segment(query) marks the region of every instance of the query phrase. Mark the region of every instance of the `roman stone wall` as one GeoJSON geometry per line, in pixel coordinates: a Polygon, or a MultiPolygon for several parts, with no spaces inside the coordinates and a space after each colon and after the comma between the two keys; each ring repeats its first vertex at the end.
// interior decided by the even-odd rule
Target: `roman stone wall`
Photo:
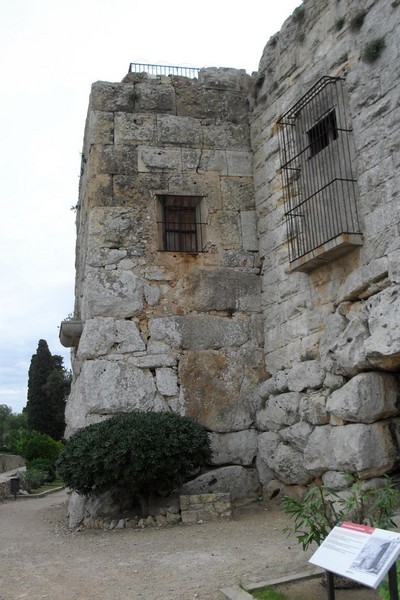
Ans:
{"type": "MultiPolygon", "coordinates": [[[[93,84],[85,133],[77,224],[78,232],[75,316],[84,326],[73,360],[74,381],[67,407],[67,434],[116,413],[134,410],[171,410],[195,417],[209,429],[214,452],[212,468],[184,486],[182,494],[230,493],[235,505],[259,495],[261,482],[267,499],[278,487],[294,492],[316,479],[340,490],[347,486],[344,470],[366,480],[393,471],[399,464],[400,271],[399,200],[399,51],[396,37],[400,23],[400,1],[305,0],[265,46],[258,73],[251,78],[242,71],[215,68],[201,70],[198,79],[130,74],[120,83],[93,84]],[[307,209],[293,221],[301,230],[319,222],[335,202],[340,214],[347,210],[347,194],[351,187],[360,228],[353,232],[335,230],[335,239],[326,239],[331,225],[322,222],[319,234],[324,244],[289,262],[289,237],[298,233],[287,228],[281,167],[281,116],[297,104],[322,77],[342,78],[343,94],[334,105],[338,128],[301,157],[300,193],[313,188],[301,178],[314,176],[330,188],[318,215],[307,209]],[[167,195],[200,198],[205,245],[199,253],[164,252],[160,245],[160,198],[167,195]],[[355,175],[356,185],[339,183],[329,174],[324,156],[331,152],[333,169],[339,170],[342,115],[348,141],[342,178],[355,175]],[[378,50],[375,58],[366,52],[372,42],[378,50]]],[[[316,122],[308,117],[297,121],[296,137],[310,143],[316,122]]],[[[316,98],[323,116],[332,115],[332,104],[316,98]]]]}
{"type": "Polygon", "coordinates": [[[400,192],[399,163],[399,48],[396,40],[400,19],[399,3],[386,0],[360,2],[346,1],[306,0],[285,23],[281,31],[268,41],[261,59],[251,120],[251,136],[254,155],[254,177],[262,269],[262,303],[265,320],[264,337],[266,368],[274,376],[259,388],[265,407],[257,414],[257,427],[266,432],[259,436],[259,461],[270,469],[262,478],[268,489],[268,478],[275,477],[287,484],[305,484],[317,477],[339,486],[344,485],[339,472],[347,470],[362,478],[368,478],[392,470],[399,462],[398,417],[398,372],[400,365],[399,228],[400,192]],[[344,77],[346,110],[351,126],[358,188],[357,207],[364,243],[306,272],[292,271],[288,257],[288,245],[279,150],[279,117],[297,102],[323,76],[344,77]],[[364,57],[368,43],[383,38],[385,46],[379,58],[371,62],[364,57]]]}
{"type": "Polygon", "coordinates": [[[242,493],[255,498],[259,484],[254,465],[257,444],[254,426],[256,390],[266,376],[262,344],[261,285],[253,185],[253,168],[248,119],[248,98],[253,80],[243,72],[226,69],[204,69],[196,79],[128,74],[121,83],[96,83],[92,87],[84,141],[80,193],[77,215],[78,238],[75,318],[83,322],[83,331],[73,359],[74,380],[67,408],[67,436],[82,427],[121,412],[136,410],[170,410],[194,417],[210,430],[214,449],[214,465],[221,469],[223,482],[230,475],[248,483],[242,493]],[[200,197],[205,243],[204,252],[194,253],[160,251],[160,197],[167,195],[200,197]],[[225,465],[235,465],[233,471],[223,472],[225,465]],[[240,479],[241,470],[250,470],[240,479]]]}

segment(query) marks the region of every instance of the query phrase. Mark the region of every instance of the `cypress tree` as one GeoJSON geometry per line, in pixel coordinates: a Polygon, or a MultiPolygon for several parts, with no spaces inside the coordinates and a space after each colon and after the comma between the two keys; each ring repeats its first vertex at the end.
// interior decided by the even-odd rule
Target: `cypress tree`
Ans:
{"type": "Polygon", "coordinates": [[[66,398],[69,392],[70,384],[70,378],[63,366],[62,356],[52,355],[45,340],[39,340],[37,351],[32,357],[28,374],[28,398],[25,410],[27,417],[28,428],[50,436],[58,440],[62,438],[65,427],[64,415],[66,398]]]}

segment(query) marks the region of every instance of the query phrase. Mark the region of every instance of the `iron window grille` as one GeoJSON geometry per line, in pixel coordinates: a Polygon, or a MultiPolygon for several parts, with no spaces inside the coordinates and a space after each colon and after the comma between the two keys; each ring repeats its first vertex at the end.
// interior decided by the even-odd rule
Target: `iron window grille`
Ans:
{"type": "Polygon", "coordinates": [[[158,224],[159,230],[160,250],[171,252],[176,252],[197,253],[205,251],[205,226],[206,224],[202,218],[202,198],[198,197],[178,196],[167,196],[159,197],[159,217],[158,224]]]}
{"type": "MultiPolygon", "coordinates": [[[[319,252],[319,262],[328,258],[329,251],[334,256],[333,248],[340,246],[345,247],[361,244],[361,234],[356,205],[357,195],[357,185],[354,166],[355,156],[352,139],[352,130],[349,124],[343,78],[325,76],[320,79],[298,102],[279,119],[281,167],[290,262],[304,266],[307,260],[313,260],[319,252]]],[[[311,270],[306,267],[299,270],[311,270]]]]}

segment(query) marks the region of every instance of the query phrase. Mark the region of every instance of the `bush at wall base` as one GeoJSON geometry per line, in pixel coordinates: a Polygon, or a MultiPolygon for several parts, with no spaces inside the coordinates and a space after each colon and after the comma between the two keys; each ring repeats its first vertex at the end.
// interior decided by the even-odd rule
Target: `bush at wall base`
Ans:
{"type": "Polygon", "coordinates": [[[134,494],[148,495],[152,493],[167,493],[186,482],[194,472],[211,461],[211,450],[209,438],[205,428],[194,420],[174,413],[135,411],[131,413],[118,415],[80,430],[71,437],[57,462],[57,470],[65,485],[85,496],[118,487],[123,487],[134,494]]]}

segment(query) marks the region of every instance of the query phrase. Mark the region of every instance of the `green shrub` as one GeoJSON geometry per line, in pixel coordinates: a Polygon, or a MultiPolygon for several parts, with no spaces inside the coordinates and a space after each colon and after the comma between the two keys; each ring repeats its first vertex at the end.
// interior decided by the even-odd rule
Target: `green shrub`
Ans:
{"type": "Polygon", "coordinates": [[[362,26],[364,22],[367,12],[366,10],[360,10],[353,15],[350,21],[350,29],[355,32],[361,29],[362,26]]]}
{"type": "Polygon", "coordinates": [[[299,5],[301,6],[296,7],[293,12],[292,15],[293,20],[298,23],[299,22],[303,21],[305,17],[305,9],[303,5],[299,5]]]}
{"type": "Polygon", "coordinates": [[[27,471],[34,470],[38,470],[43,472],[46,477],[45,482],[51,482],[55,480],[56,474],[55,461],[48,459],[38,458],[27,462],[27,471]]]}
{"type": "Polygon", "coordinates": [[[84,495],[117,487],[124,487],[134,493],[145,495],[154,492],[168,492],[184,483],[199,468],[211,460],[211,451],[209,438],[205,428],[193,420],[174,413],[136,412],[112,417],[100,423],[89,426],[79,431],[71,437],[57,462],[57,471],[66,485],[84,495]]]}
{"type": "Polygon", "coordinates": [[[285,532],[290,535],[295,534],[298,542],[302,544],[303,550],[306,550],[311,543],[315,542],[320,545],[335,525],[341,521],[348,521],[385,529],[396,526],[392,519],[400,502],[399,493],[389,477],[385,477],[381,487],[365,488],[365,482],[356,481],[351,488],[340,495],[328,487],[324,486],[310,486],[301,501],[285,496],[283,500],[283,510],[294,518],[294,526],[285,528],[285,532]]]}
{"type": "Polygon", "coordinates": [[[20,473],[21,487],[30,493],[34,490],[40,487],[46,482],[47,472],[34,468],[28,470],[20,473]]]}
{"type": "Polygon", "coordinates": [[[345,21],[345,17],[338,17],[335,22],[335,26],[337,30],[341,30],[343,28],[345,21]]]}
{"type": "Polygon", "coordinates": [[[366,44],[362,52],[362,59],[367,62],[372,63],[378,59],[382,51],[386,46],[384,38],[377,38],[373,40],[366,44]]]}
{"type": "Polygon", "coordinates": [[[39,458],[43,458],[51,460],[55,462],[63,448],[63,444],[55,440],[48,435],[39,433],[33,430],[24,432],[19,441],[18,442],[18,453],[28,461],[39,458]]]}

